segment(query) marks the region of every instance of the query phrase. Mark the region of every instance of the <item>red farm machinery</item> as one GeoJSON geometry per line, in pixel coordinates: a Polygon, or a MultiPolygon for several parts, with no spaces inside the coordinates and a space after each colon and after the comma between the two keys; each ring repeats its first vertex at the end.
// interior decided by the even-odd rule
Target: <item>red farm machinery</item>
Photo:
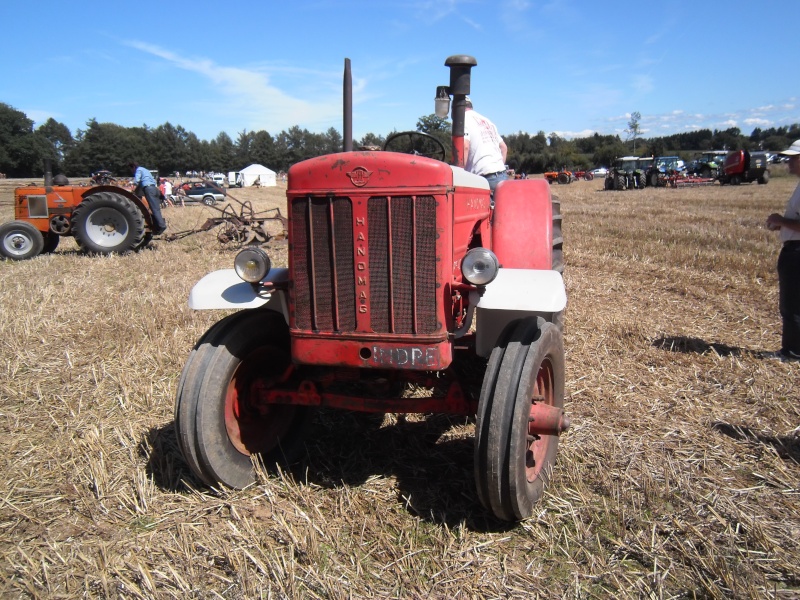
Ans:
{"type": "Polygon", "coordinates": [[[444,163],[445,149],[438,141],[418,132],[408,132],[401,152],[388,145],[377,151],[352,151],[350,64],[345,62],[344,111],[344,151],[300,162],[289,169],[287,193],[288,267],[273,267],[265,249],[245,247],[234,259],[234,268],[209,273],[192,288],[188,304],[195,309],[239,309],[210,327],[191,351],[180,378],[174,410],[179,447],[194,476],[211,487],[244,488],[255,481],[254,454],[268,467],[293,462],[304,454],[303,433],[314,410],[321,407],[375,413],[437,413],[475,417],[474,470],[477,500],[498,519],[512,521],[529,517],[553,470],[561,434],[570,426],[564,411],[565,364],[562,326],[565,307],[560,207],[543,178],[500,182],[492,199],[486,179],[464,170],[464,113],[475,58],[459,54],[444,61],[450,72],[450,85],[437,88],[437,114],[446,116],[452,99],[452,164],[444,163]],[[430,396],[418,398],[404,393],[407,383],[432,390],[430,396]]]}

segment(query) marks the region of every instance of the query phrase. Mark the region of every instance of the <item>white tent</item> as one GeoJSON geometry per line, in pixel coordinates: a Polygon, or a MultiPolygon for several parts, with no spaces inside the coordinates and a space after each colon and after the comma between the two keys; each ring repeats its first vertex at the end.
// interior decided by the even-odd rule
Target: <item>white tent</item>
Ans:
{"type": "Polygon", "coordinates": [[[276,173],[270,169],[259,164],[253,164],[240,171],[243,186],[248,187],[253,185],[268,186],[276,186],[276,173]]]}

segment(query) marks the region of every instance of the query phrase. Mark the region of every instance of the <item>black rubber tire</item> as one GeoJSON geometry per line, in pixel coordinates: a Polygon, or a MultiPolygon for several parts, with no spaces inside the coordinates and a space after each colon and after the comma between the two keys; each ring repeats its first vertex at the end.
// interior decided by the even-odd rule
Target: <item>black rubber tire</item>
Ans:
{"type": "Polygon", "coordinates": [[[626,190],[626,179],[624,175],[616,175],[614,178],[614,190],[626,190]]]}
{"type": "Polygon", "coordinates": [[[206,366],[208,353],[216,334],[219,330],[232,326],[234,321],[241,318],[246,312],[236,312],[222,319],[209,328],[192,349],[181,373],[177,388],[174,415],[176,437],[180,451],[191,470],[199,478],[208,485],[216,484],[212,477],[205,473],[198,457],[196,437],[194,423],[196,419],[196,400],[189,399],[195,399],[200,390],[206,366]]]}
{"type": "Polygon", "coordinates": [[[57,248],[62,237],[54,233],[50,232],[44,236],[44,241],[42,253],[50,253],[54,252],[57,248]]]}
{"type": "Polygon", "coordinates": [[[39,230],[29,223],[24,221],[14,221],[0,225],[0,255],[11,260],[21,261],[29,259],[38,255],[43,251],[44,245],[44,239],[42,234],[39,230]]]}
{"type": "Polygon", "coordinates": [[[547,436],[529,436],[529,419],[534,396],[541,394],[548,397],[554,406],[563,409],[564,391],[564,355],[562,334],[555,325],[540,318],[529,317],[510,323],[505,329],[489,360],[480,397],[476,425],[475,454],[475,478],[479,497],[483,505],[499,519],[510,521],[526,518],[532,514],[533,506],[541,497],[556,459],[559,439],[557,435],[547,436]],[[539,450],[539,462],[531,466],[535,452],[539,450]],[[550,391],[543,392],[537,388],[544,384],[550,391]],[[538,437],[532,442],[529,437],[538,437]]]}
{"type": "Polygon", "coordinates": [[[561,184],[568,184],[572,181],[571,180],[570,176],[565,173],[559,173],[557,177],[558,183],[561,184]]]}
{"type": "Polygon", "coordinates": [[[641,173],[636,176],[636,180],[637,188],[640,189],[644,189],[646,186],[646,174],[642,173],[641,173]]]}
{"type": "Polygon", "coordinates": [[[653,187],[659,187],[660,179],[658,173],[651,173],[650,178],[650,185],[653,187]]]}
{"type": "Polygon", "coordinates": [[[770,176],[769,171],[765,171],[762,175],[762,176],[758,178],[758,184],[766,184],[769,182],[770,176]]]}
{"type": "Polygon", "coordinates": [[[736,174],[730,177],[730,184],[736,186],[740,185],[742,183],[742,179],[740,175],[736,174]]]}
{"type": "Polygon", "coordinates": [[[208,206],[212,206],[216,204],[216,199],[211,195],[205,195],[207,196],[203,196],[202,201],[203,204],[208,206]]]}
{"type": "Polygon", "coordinates": [[[612,178],[608,177],[604,179],[604,190],[608,191],[612,191],[614,188],[614,181],[612,178]]]}
{"type": "Polygon", "coordinates": [[[152,241],[153,237],[153,233],[150,231],[146,231],[141,243],[133,250],[138,251],[143,248],[144,248],[152,241]]]}
{"type": "Polygon", "coordinates": [[[181,377],[176,402],[176,430],[181,450],[192,471],[207,484],[215,488],[219,484],[239,490],[254,482],[255,476],[250,455],[258,453],[266,466],[292,462],[303,449],[303,436],[309,420],[309,407],[290,405],[271,405],[264,414],[248,407],[248,397],[254,381],[265,377],[268,382],[282,375],[291,363],[288,328],[282,315],[271,310],[245,310],[225,319],[210,329],[190,355],[181,377]],[[228,418],[226,404],[236,395],[240,416],[228,418]],[[239,430],[239,440],[232,440],[227,431],[232,422],[239,430]]]}
{"type": "Polygon", "coordinates": [[[76,241],[83,252],[99,254],[124,253],[140,247],[145,234],[145,220],[139,208],[127,197],[111,191],[103,191],[88,196],[78,205],[72,216],[72,228],[76,241]]]}

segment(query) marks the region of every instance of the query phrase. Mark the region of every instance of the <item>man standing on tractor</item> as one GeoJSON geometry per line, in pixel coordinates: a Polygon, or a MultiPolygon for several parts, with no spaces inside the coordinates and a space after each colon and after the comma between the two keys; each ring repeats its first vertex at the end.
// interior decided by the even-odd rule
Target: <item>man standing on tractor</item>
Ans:
{"type": "Polygon", "coordinates": [[[133,170],[135,188],[134,193],[138,195],[144,195],[149,205],[153,218],[154,224],[153,235],[158,235],[166,231],[167,227],[166,223],[161,213],[159,189],[156,184],[156,182],[149,170],[138,165],[138,163],[133,162],[128,165],[133,170]]]}
{"type": "Polygon", "coordinates": [[[464,130],[464,141],[465,169],[486,178],[493,194],[499,182],[508,179],[505,163],[507,154],[507,147],[496,127],[489,119],[474,111],[471,99],[467,96],[464,130]]]}
{"type": "MultiPolygon", "coordinates": [[[[782,246],[777,265],[779,285],[779,309],[783,321],[782,338],[782,345],[777,357],[783,360],[800,361],[800,184],[798,184],[787,205],[784,215],[773,213],[767,219],[767,228],[774,231],[779,229],[782,246]]],[[[787,150],[779,153],[789,157],[789,172],[800,177],[800,140],[796,140],[787,150]]]]}

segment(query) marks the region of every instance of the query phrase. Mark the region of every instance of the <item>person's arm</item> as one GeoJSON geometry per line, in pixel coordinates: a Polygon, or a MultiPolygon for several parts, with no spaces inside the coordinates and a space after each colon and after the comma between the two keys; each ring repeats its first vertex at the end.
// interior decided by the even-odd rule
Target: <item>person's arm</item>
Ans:
{"type": "Polygon", "coordinates": [[[800,232],[800,219],[791,219],[783,216],[777,213],[773,213],[767,217],[767,228],[774,231],[784,228],[797,232],[800,232]]]}
{"type": "Polygon", "coordinates": [[[501,136],[500,141],[500,149],[502,157],[504,164],[506,163],[507,151],[507,146],[501,136]]]}

